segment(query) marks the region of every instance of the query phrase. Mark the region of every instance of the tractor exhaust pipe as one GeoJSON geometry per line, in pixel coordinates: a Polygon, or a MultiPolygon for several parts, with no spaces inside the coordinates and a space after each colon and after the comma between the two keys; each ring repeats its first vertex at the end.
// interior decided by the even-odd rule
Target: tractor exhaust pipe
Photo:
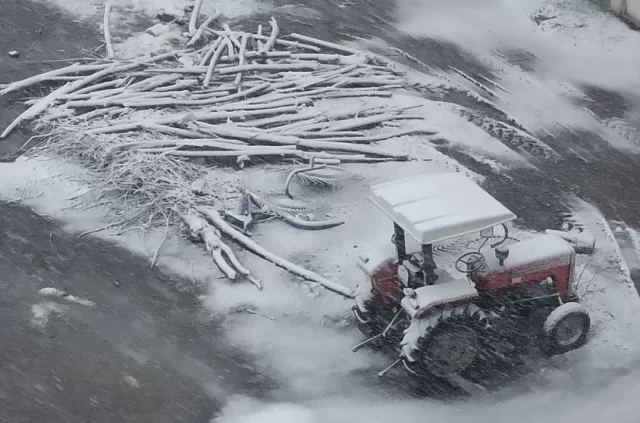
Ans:
{"type": "Polygon", "coordinates": [[[594,253],[596,240],[595,237],[579,233],[567,232],[555,230],[547,229],[546,234],[558,236],[572,245],[577,254],[583,254],[590,255],[594,253]]]}

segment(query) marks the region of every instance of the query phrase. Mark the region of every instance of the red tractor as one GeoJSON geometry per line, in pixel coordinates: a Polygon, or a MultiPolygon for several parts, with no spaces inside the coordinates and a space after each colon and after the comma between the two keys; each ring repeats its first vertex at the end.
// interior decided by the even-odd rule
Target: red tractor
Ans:
{"type": "Polygon", "coordinates": [[[428,174],[374,186],[372,200],[394,223],[394,233],[390,244],[369,256],[359,258],[358,266],[366,273],[366,280],[357,288],[353,310],[359,328],[368,338],[354,348],[354,352],[365,345],[391,346],[400,357],[380,375],[401,362],[410,373],[420,376],[462,377],[472,365],[492,357],[507,357],[521,345],[532,345],[551,354],[560,354],[578,348],[586,342],[590,326],[590,316],[573,291],[575,260],[578,241],[590,253],[595,246],[595,240],[580,234],[575,238],[570,234],[553,231],[518,240],[509,236],[507,223],[515,219],[515,215],[470,179],[459,173],[428,174]],[[451,245],[462,251],[455,261],[436,265],[435,259],[443,256],[451,245]]]}

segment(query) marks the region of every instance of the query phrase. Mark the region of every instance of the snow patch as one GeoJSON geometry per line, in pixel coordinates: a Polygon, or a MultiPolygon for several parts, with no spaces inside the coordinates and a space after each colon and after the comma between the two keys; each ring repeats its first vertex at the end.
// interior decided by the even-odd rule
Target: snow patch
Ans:
{"type": "MultiPolygon", "coordinates": [[[[0,200],[18,202],[33,209],[37,213],[47,216],[61,222],[65,230],[77,233],[104,227],[107,209],[101,206],[88,209],[78,207],[73,198],[87,191],[86,181],[90,180],[91,176],[86,170],[76,165],[56,159],[49,159],[41,157],[26,157],[22,156],[12,163],[0,163],[0,200]]],[[[178,237],[167,238],[162,247],[157,265],[162,268],[196,283],[217,280],[220,274],[204,251],[178,237]]],[[[126,248],[135,253],[150,260],[163,236],[162,230],[147,231],[143,238],[134,232],[118,236],[106,231],[94,234],[95,236],[126,248]]]]}
{"type": "Polygon", "coordinates": [[[44,328],[52,315],[59,315],[63,313],[64,307],[57,304],[53,302],[42,302],[44,303],[35,304],[31,306],[31,324],[35,326],[40,328],[44,328]]]}
{"type": "Polygon", "coordinates": [[[586,232],[596,238],[596,248],[593,256],[577,256],[576,265],[576,273],[579,279],[574,288],[591,314],[593,326],[592,335],[586,350],[594,361],[598,362],[611,353],[612,349],[622,351],[631,351],[640,347],[640,335],[637,329],[640,316],[640,302],[628,269],[614,235],[606,221],[597,208],[581,200],[575,200],[572,207],[574,218],[587,228],[586,232]]]}
{"type": "Polygon", "coordinates": [[[124,382],[128,384],[130,386],[137,389],[138,388],[140,388],[140,384],[138,380],[132,376],[128,374],[125,374],[123,378],[124,382]]]}
{"type": "Polygon", "coordinates": [[[640,58],[636,53],[640,48],[640,35],[612,16],[604,13],[588,2],[576,0],[489,0],[482,2],[462,0],[453,5],[445,0],[400,0],[398,16],[400,20],[399,29],[414,36],[421,36],[454,43],[485,66],[496,83],[473,76],[485,87],[478,87],[452,69],[447,75],[455,82],[486,96],[490,94],[496,104],[530,129],[542,134],[547,130],[582,129],[599,133],[616,147],[635,150],[637,146],[610,130],[579,104],[585,96],[578,86],[583,85],[595,86],[631,95],[640,94],[640,58]],[[510,58],[516,52],[525,52],[530,58],[526,66],[510,58]]]}
{"type": "Polygon", "coordinates": [[[54,297],[62,299],[71,302],[90,307],[96,305],[91,301],[68,294],[58,289],[51,287],[47,287],[39,290],[38,293],[44,296],[54,297]]]}
{"type": "Polygon", "coordinates": [[[544,391],[527,394],[517,398],[492,402],[475,401],[446,403],[426,399],[416,400],[402,400],[386,397],[364,397],[357,400],[337,397],[311,401],[302,405],[287,403],[263,404],[243,397],[235,398],[225,407],[222,415],[212,420],[212,423],[349,423],[357,422],[382,423],[399,420],[405,423],[422,423],[426,421],[453,423],[491,423],[507,421],[516,421],[524,423],[560,423],[588,421],[630,423],[635,423],[640,407],[637,403],[635,390],[640,371],[636,368],[613,382],[588,388],[573,386],[568,388],[552,387],[544,391]],[[581,404],[577,407],[568,407],[567,404],[581,404]]]}

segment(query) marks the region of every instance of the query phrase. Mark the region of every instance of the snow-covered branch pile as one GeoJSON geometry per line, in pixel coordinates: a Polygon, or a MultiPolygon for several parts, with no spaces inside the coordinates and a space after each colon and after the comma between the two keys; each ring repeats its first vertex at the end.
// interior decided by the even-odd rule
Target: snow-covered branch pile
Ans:
{"type": "MultiPolygon", "coordinates": [[[[27,102],[28,108],[1,134],[2,139],[21,123],[35,120],[38,128],[50,135],[36,152],[73,157],[92,170],[98,182],[91,193],[91,202],[111,205],[113,220],[109,227],[118,231],[163,227],[167,229],[181,220],[193,236],[203,241],[218,265],[229,278],[243,276],[260,286],[223,242],[221,235],[231,236],[211,219],[211,205],[225,209],[229,187],[223,182],[211,184],[206,192],[194,192],[193,183],[203,177],[208,169],[201,164],[234,165],[241,167],[267,160],[285,164],[310,163],[337,165],[349,162],[373,162],[413,159],[406,154],[377,147],[376,142],[410,134],[434,133],[426,130],[401,128],[403,121],[423,119],[411,113],[411,107],[341,108],[338,99],[346,97],[392,97],[392,90],[403,86],[403,78],[398,72],[351,48],[296,34],[282,36],[276,21],[272,17],[268,31],[259,26],[256,33],[235,31],[225,24],[217,25],[221,15],[216,12],[197,26],[198,16],[192,16],[184,49],[132,60],[118,60],[118,53],[109,48],[108,59],[68,66],[6,85],[0,92],[3,96],[39,84],[58,85],[48,96],[27,102]]],[[[282,259],[272,261],[305,278],[337,290],[320,275],[312,276],[282,259]]],[[[109,39],[108,10],[105,10],[105,33],[109,39]]],[[[256,253],[254,244],[240,243],[256,253]]]]}

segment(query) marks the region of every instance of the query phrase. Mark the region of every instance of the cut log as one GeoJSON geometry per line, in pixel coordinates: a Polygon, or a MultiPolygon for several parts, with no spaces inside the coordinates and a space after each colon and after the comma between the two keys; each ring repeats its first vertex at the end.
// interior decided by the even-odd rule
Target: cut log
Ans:
{"type": "Polygon", "coordinates": [[[148,107],[173,106],[171,107],[180,106],[204,106],[218,104],[245,97],[249,95],[266,89],[270,87],[269,83],[265,83],[250,88],[240,93],[236,93],[221,97],[194,100],[184,99],[158,100],[153,102],[129,100],[121,102],[127,107],[148,107]]]}
{"type": "Polygon", "coordinates": [[[362,128],[392,120],[403,119],[424,119],[420,117],[405,116],[397,114],[386,113],[363,118],[356,118],[343,120],[326,127],[331,132],[336,132],[362,128]]]}
{"type": "Polygon", "coordinates": [[[359,51],[348,47],[333,43],[302,35],[295,33],[291,33],[293,34],[289,34],[289,37],[314,45],[316,45],[342,52],[347,54],[354,55],[362,55],[359,51]]]}
{"type": "Polygon", "coordinates": [[[259,52],[262,53],[266,53],[270,51],[273,47],[279,33],[279,28],[276,21],[272,16],[270,22],[271,28],[271,32],[268,39],[267,40],[263,47],[259,52]]]}
{"type": "MultiPolygon", "coordinates": [[[[309,115],[296,114],[279,116],[275,116],[267,118],[252,120],[236,123],[240,126],[245,127],[260,127],[269,126],[275,124],[282,124],[301,121],[307,121],[315,118],[321,114],[316,113],[315,114],[309,115]]],[[[288,125],[279,126],[267,129],[266,131],[271,132],[280,132],[279,129],[280,128],[288,125]]]]}
{"type": "Polygon", "coordinates": [[[333,137],[339,142],[346,142],[350,139],[364,136],[364,132],[354,131],[335,131],[337,132],[327,131],[312,132],[304,131],[285,131],[282,135],[298,136],[296,137],[316,139],[329,137],[333,137]]]}
{"type": "Polygon", "coordinates": [[[170,149],[160,149],[155,151],[147,149],[145,150],[140,150],[141,152],[152,153],[161,153],[174,156],[187,157],[205,157],[209,158],[224,157],[239,157],[244,156],[248,157],[259,156],[280,156],[305,157],[296,150],[282,149],[276,149],[272,147],[264,147],[256,146],[252,149],[247,149],[232,151],[215,151],[211,150],[189,151],[170,149]]]}
{"type": "Polygon", "coordinates": [[[190,36],[194,36],[195,35],[197,31],[196,26],[197,28],[197,22],[199,15],[202,3],[202,0],[196,0],[196,5],[195,3],[194,8],[191,15],[188,26],[190,36]]]}
{"type": "Polygon", "coordinates": [[[206,74],[203,85],[206,89],[209,86],[212,76],[215,67],[218,59],[222,53],[222,52],[226,47],[230,55],[233,55],[233,47],[229,39],[225,38],[216,50],[212,58],[208,68],[206,74]]]}
{"type": "Polygon", "coordinates": [[[48,80],[49,78],[54,77],[72,74],[97,71],[113,66],[109,63],[103,64],[81,65],[78,62],[69,66],[47,72],[8,84],[5,88],[0,91],[0,95],[5,95],[16,91],[21,90],[48,80]]]}
{"type": "MultiPolygon", "coordinates": [[[[324,132],[318,133],[313,133],[313,135],[307,134],[307,136],[314,138],[315,141],[328,142],[340,142],[362,144],[367,144],[403,136],[420,134],[427,135],[432,135],[437,133],[437,129],[428,129],[411,129],[400,131],[390,132],[385,134],[381,134],[368,136],[342,137],[325,137],[330,134],[324,132]],[[319,136],[321,138],[316,138],[315,136],[319,136]]],[[[290,135],[302,137],[304,133],[291,132],[290,135]]]]}
{"type": "Polygon", "coordinates": [[[196,79],[181,79],[174,84],[162,87],[155,88],[154,91],[159,92],[168,91],[185,88],[190,88],[200,84],[196,79]]]}
{"type": "Polygon", "coordinates": [[[240,49],[241,47],[240,37],[238,36],[236,32],[232,31],[228,24],[224,23],[226,24],[223,24],[224,34],[232,43],[236,48],[240,49]]]}
{"type": "MultiPolygon", "coordinates": [[[[262,23],[258,25],[257,33],[253,38],[256,42],[256,48],[258,52],[262,51],[264,46],[264,43],[263,43],[259,40],[264,38],[262,34],[263,30],[262,23]]],[[[269,37],[265,38],[268,39],[268,38],[269,37]]]]}
{"type": "MultiPolygon", "coordinates": [[[[292,112],[296,110],[295,106],[261,110],[243,111],[229,111],[207,112],[199,112],[174,116],[158,119],[148,121],[148,123],[153,123],[161,125],[171,125],[185,120],[210,121],[220,120],[242,116],[261,115],[278,114],[292,112]]],[[[141,128],[144,123],[143,121],[128,121],[123,123],[113,122],[108,126],[104,127],[93,127],[87,130],[87,134],[93,135],[132,131],[141,128]]]]}
{"type": "Polygon", "coordinates": [[[329,82],[357,68],[358,65],[350,65],[345,67],[313,77],[310,81],[306,81],[302,80],[303,84],[297,84],[291,88],[281,90],[279,91],[284,92],[295,91],[305,89],[311,87],[315,85],[321,85],[329,82]]]}
{"type": "Polygon", "coordinates": [[[314,70],[318,68],[318,64],[314,62],[310,62],[306,63],[275,64],[262,64],[258,63],[235,66],[231,66],[217,70],[222,75],[241,72],[260,71],[273,71],[278,72],[287,71],[314,70]]]}
{"type": "Polygon", "coordinates": [[[39,100],[32,106],[16,118],[0,135],[0,139],[6,138],[12,130],[19,125],[23,121],[32,119],[36,117],[45,110],[62,95],[68,92],[71,83],[67,83],[67,84],[50,93],[49,95],[39,100]]]}
{"type": "Polygon", "coordinates": [[[331,281],[315,273],[305,269],[274,254],[265,249],[253,241],[223,220],[218,211],[210,208],[198,207],[197,210],[201,213],[222,233],[228,236],[248,250],[270,262],[290,272],[307,280],[317,283],[329,290],[351,299],[354,298],[353,291],[344,286],[331,281]]]}
{"type": "MultiPolygon", "coordinates": [[[[208,138],[199,138],[197,139],[171,139],[152,141],[140,141],[123,143],[114,146],[105,152],[106,155],[111,155],[120,150],[133,149],[147,149],[186,146],[191,146],[206,147],[214,149],[227,150],[232,151],[242,149],[248,149],[253,147],[241,141],[235,140],[227,140],[208,138]]],[[[285,147],[270,147],[273,148],[287,148],[285,147]]]]}
{"type": "Polygon", "coordinates": [[[115,80],[107,81],[97,84],[78,90],[72,95],[66,95],[61,97],[61,99],[70,100],[77,99],[90,98],[92,92],[94,96],[95,95],[104,88],[114,87],[118,88],[122,86],[126,80],[126,78],[120,78],[115,80]]]}
{"type": "MultiPolygon", "coordinates": [[[[249,38],[248,34],[243,34],[239,51],[239,60],[238,62],[239,66],[244,66],[246,63],[246,51],[249,38]]],[[[241,90],[242,72],[238,72],[234,81],[234,83],[239,93],[241,90]]]]}
{"type": "Polygon", "coordinates": [[[110,0],[107,0],[105,3],[104,10],[103,27],[105,43],[107,54],[107,59],[111,60],[115,56],[113,48],[111,39],[110,26],[110,22],[111,4],[110,0]]]}
{"type": "Polygon", "coordinates": [[[125,109],[118,107],[111,107],[105,108],[95,110],[82,114],[74,116],[73,119],[75,121],[87,121],[97,117],[101,116],[117,111],[124,111],[125,109]]]}
{"type": "Polygon", "coordinates": [[[368,90],[346,89],[342,89],[338,90],[334,89],[333,91],[328,91],[326,94],[322,93],[318,93],[310,95],[313,98],[331,98],[354,97],[384,97],[389,98],[394,94],[390,91],[368,90]]]}
{"type": "Polygon", "coordinates": [[[254,97],[245,101],[222,104],[216,107],[216,110],[263,110],[289,106],[299,106],[310,105],[314,102],[309,98],[303,97],[291,98],[264,103],[260,101],[260,97],[254,97]]]}
{"type": "Polygon", "coordinates": [[[198,132],[177,128],[172,127],[164,125],[159,125],[154,123],[148,122],[143,122],[140,127],[146,129],[153,131],[156,131],[161,133],[170,134],[182,137],[191,138],[202,138],[203,134],[198,132]]]}
{"type": "Polygon", "coordinates": [[[188,47],[195,45],[197,43],[204,33],[206,28],[216,19],[221,16],[221,13],[215,10],[212,16],[208,17],[202,25],[198,28],[189,41],[186,45],[188,47]]]}
{"type": "Polygon", "coordinates": [[[215,52],[223,41],[225,39],[222,37],[218,37],[214,42],[209,48],[203,57],[200,63],[199,62],[200,67],[205,67],[215,52]]]}
{"type": "Polygon", "coordinates": [[[404,153],[398,153],[364,145],[344,143],[345,142],[327,142],[312,140],[299,140],[296,145],[301,148],[305,148],[314,150],[331,151],[343,151],[351,153],[357,153],[374,156],[392,158],[398,160],[408,160],[409,156],[404,153]]]}
{"type": "Polygon", "coordinates": [[[261,143],[259,142],[281,145],[294,145],[299,142],[299,138],[282,135],[260,132],[250,131],[246,129],[242,129],[236,126],[224,125],[212,125],[201,122],[196,122],[196,124],[201,131],[219,136],[243,140],[252,143],[261,143]]]}
{"type": "Polygon", "coordinates": [[[166,75],[160,75],[156,77],[149,78],[147,81],[141,81],[140,85],[134,84],[128,87],[128,90],[151,91],[170,83],[172,83],[181,79],[184,78],[184,75],[177,73],[166,75]]]}
{"type": "Polygon", "coordinates": [[[341,59],[342,55],[332,54],[324,54],[302,53],[293,53],[290,57],[295,60],[313,60],[321,62],[339,63],[341,59]]]}

